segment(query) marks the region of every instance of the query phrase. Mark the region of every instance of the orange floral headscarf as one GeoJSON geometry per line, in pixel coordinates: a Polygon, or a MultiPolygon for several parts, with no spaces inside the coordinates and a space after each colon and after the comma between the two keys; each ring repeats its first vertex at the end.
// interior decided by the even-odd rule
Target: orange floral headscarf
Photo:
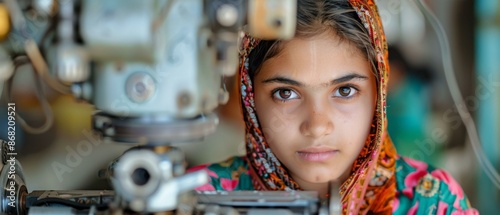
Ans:
{"type": "MultiPolygon", "coordinates": [[[[392,214],[392,203],[396,192],[394,172],[395,168],[396,152],[386,130],[386,94],[389,68],[387,46],[386,40],[378,10],[373,0],[349,0],[350,4],[367,30],[371,39],[371,43],[376,52],[375,64],[378,83],[378,97],[376,111],[371,131],[363,148],[353,164],[351,174],[341,187],[340,192],[342,196],[343,214],[365,214],[369,212],[379,214],[392,214]]],[[[255,110],[253,85],[249,73],[249,66],[248,57],[253,49],[259,44],[260,40],[246,34],[242,40],[240,52],[240,64],[239,71],[241,100],[243,109],[243,114],[246,126],[246,146],[247,152],[246,157],[249,163],[250,171],[256,190],[301,190],[300,186],[295,182],[286,169],[274,155],[269,146],[259,124],[255,110]]]]}

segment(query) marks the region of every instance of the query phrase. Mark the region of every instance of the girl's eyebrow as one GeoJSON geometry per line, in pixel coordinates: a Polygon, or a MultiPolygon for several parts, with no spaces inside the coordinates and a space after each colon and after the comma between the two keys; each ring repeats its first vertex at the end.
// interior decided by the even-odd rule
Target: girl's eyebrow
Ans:
{"type": "Polygon", "coordinates": [[[287,84],[295,86],[300,87],[304,86],[304,84],[295,80],[290,79],[282,76],[276,76],[271,78],[263,80],[262,83],[278,83],[287,84]]]}
{"type": "MultiPolygon", "coordinates": [[[[354,73],[350,73],[348,74],[330,81],[331,82],[327,83],[320,84],[326,86],[330,86],[335,85],[353,80],[353,79],[368,80],[368,77],[360,74],[354,73]]],[[[286,77],[280,76],[276,76],[263,80],[262,83],[278,83],[287,84],[299,87],[305,86],[306,85],[300,82],[286,77]]]]}
{"type": "Polygon", "coordinates": [[[359,74],[355,73],[351,73],[344,76],[338,78],[331,81],[330,82],[328,85],[335,85],[346,82],[350,81],[354,79],[364,80],[368,80],[369,78],[366,76],[359,74]]]}

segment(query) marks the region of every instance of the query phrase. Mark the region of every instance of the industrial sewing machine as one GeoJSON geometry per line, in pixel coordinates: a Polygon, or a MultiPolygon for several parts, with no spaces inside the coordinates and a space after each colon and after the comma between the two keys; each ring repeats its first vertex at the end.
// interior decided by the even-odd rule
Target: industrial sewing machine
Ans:
{"type": "MultiPolygon", "coordinates": [[[[234,75],[238,65],[238,41],[244,29],[256,37],[268,39],[284,39],[294,37],[297,1],[291,0],[49,0],[2,0],[0,6],[0,82],[8,81],[19,64],[31,64],[42,82],[63,94],[71,94],[77,99],[86,101],[94,105],[98,112],[91,116],[93,129],[105,140],[132,147],[99,174],[110,179],[115,191],[28,191],[19,162],[14,159],[9,161],[9,153],[13,152],[14,139],[7,140],[2,143],[2,170],[0,174],[0,185],[4,187],[0,195],[0,211],[6,214],[191,214],[321,214],[338,213],[340,209],[340,196],[333,195],[329,204],[320,205],[316,192],[192,192],[195,188],[208,182],[208,175],[204,172],[185,173],[184,155],[173,147],[172,143],[195,141],[213,132],[218,124],[218,117],[212,112],[218,105],[227,102],[228,95],[223,82],[223,77],[234,75]]],[[[332,187],[333,193],[338,193],[338,187],[332,187]]]]}

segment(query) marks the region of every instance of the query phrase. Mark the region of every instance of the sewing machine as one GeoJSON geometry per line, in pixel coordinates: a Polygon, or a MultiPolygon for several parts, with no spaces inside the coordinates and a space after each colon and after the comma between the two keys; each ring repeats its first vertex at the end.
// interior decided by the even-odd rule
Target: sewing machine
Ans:
{"type": "MultiPolygon", "coordinates": [[[[0,195],[1,202],[0,211],[6,214],[166,214],[172,213],[185,214],[318,214],[339,213],[341,199],[333,194],[330,204],[319,204],[316,192],[192,192],[195,188],[208,182],[208,175],[204,171],[185,173],[184,155],[171,145],[178,142],[196,141],[213,132],[218,124],[218,117],[212,112],[218,105],[226,103],[229,97],[222,78],[236,74],[238,63],[238,44],[243,29],[256,37],[267,39],[285,39],[294,37],[297,1],[287,0],[97,0],[2,0],[0,6],[0,82],[9,81],[18,65],[30,63],[43,83],[64,94],[72,94],[74,98],[93,104],[98,111],[91,116],[93,129],[101,136],[101,140],[131,146],[128,150],[98,174],[112,181],[113,191],[68,190],[64,191],[28,191],[19,161],[8,157],[14,152],[15,140],[9,139],[2,142],[2,170],[0,174],[0,183],[5,189],[0,195]]],[[[338,187],[332,186],[332,190],[338,193],[338,187]]],[[[15,121],[15,115],[8,119],[15,121]]]]}

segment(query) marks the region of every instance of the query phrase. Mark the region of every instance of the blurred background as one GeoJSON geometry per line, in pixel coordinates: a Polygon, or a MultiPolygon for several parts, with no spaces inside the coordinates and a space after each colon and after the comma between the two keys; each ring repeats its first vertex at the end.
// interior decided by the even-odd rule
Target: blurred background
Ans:
{"type": "MultiPolygon", "coordinates": [[[[444,77],[441,53],[436,33],[420,12],[412,0],[378,0],[379,8],[390,47],[391,70],[388,103],[389,131],[401,155],[428,162],[451,173],[463,187],[473,206],[484,214],[493,214],[500,209],[500,192],[486,176],[479,166],[473,152],[465,129],[452,100],[444,77]]],[[[447,33],[451,49],[454,69],[459,86],[478,128],[486,156],[499,171],[500,138],[500,0],[425,0],[437,16],[447,33]]],[[[91,132],[90,116],[94,110],[91,105],[79,102],[69,96],[64,96],[49,90],[49,100],[54,112],[55,122],[52,128],[44,134],[34,135],[17,130],[17,159],[21,161],[29,190],[70,189],[110,189],[108,182],[97,178],[97,172],[128,148],[117,144],[107,144],[99,141],[91,132]]],[[[231,78],[225,81],[231,92],[229,104],[218,108],[220,124],[216,132],[200,143],[179,144],[180,148],[184,150],[190,165],[220,161],[232,155],[241,155],[245,153],[243,136],[244,132],[235,79],[231,78]]],[[[17,111],[25,117],[30,124],[41,125],[45,120],[34,92],[32,73],[28,67],[19,70],[14,81],[13,97],[16,103],[17,111]]],[[[6,135],[6,123],[0,123],[0,137],[5,139],[6,135]]],[[[6,106],[3,100],[0,119],[6,121],[6,106]]]]}

